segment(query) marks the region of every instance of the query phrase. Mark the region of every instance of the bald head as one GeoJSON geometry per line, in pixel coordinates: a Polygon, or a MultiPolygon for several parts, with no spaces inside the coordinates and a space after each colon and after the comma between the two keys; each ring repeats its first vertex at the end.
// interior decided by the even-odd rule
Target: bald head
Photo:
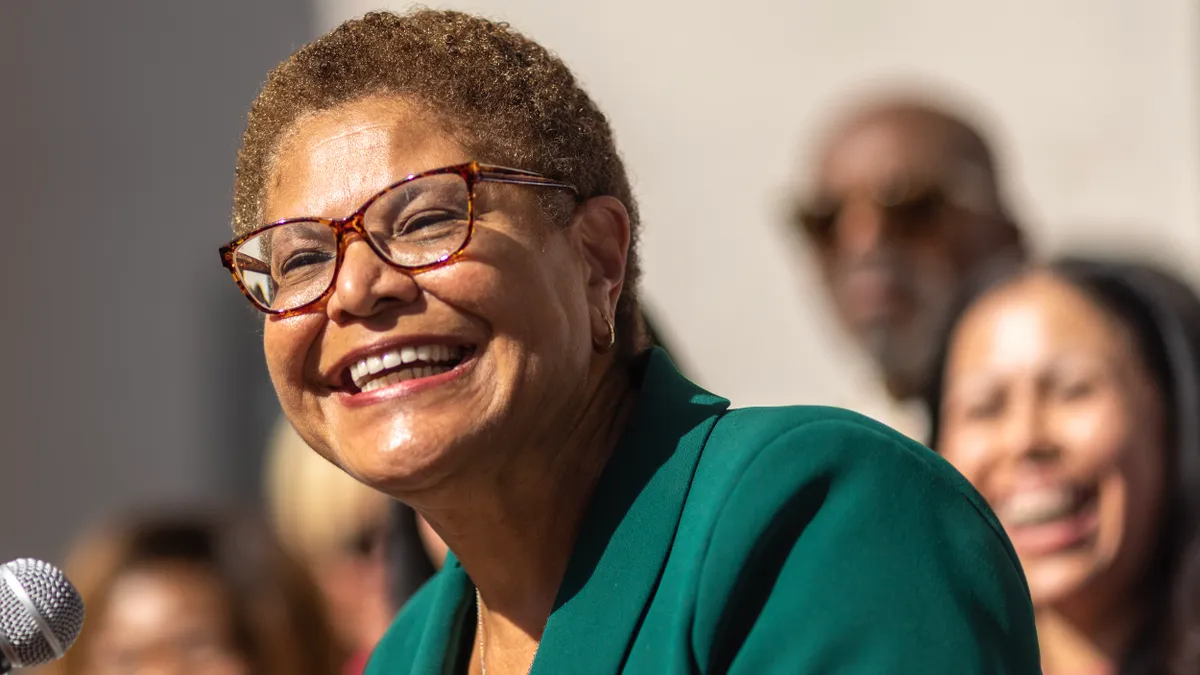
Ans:
{"type": "Polygon", "coordinates": [[[833,126],[820,146],[815,183],[797,209],[797,220],[819,255],[823,275],[841,320],[878,364],[891,395],[902,400],[918,395],[932,371],[936,338],[959,293],[975,273],[992,266],[1024,258],[1022,240],[1001,195],[993,153],[982,134],[959,117],[917,100],[891,99],[857,109],[833,126]]]}
{"type": "Polygon", "coordinates": [[[864,171],[869,169],[890,174],[879,178],[891,179],[924,177],[932,183],[935,178],[954,190],[957,198],[973,211],[1008,218],[1001,196],[994,156],[989,144],[977,129],[958,116],[918,101],[895,99],[860,108],[834,126],[824,140],[820,157],[820,177],[828,180],[846,176],[839,169],[864,171]],[[859,166],[846,167],[851,161],[859,166]]]}

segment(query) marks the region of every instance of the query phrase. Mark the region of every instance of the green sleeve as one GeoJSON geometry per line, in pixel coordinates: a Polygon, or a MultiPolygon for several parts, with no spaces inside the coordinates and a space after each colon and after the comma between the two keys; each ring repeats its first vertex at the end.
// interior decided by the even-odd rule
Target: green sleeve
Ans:
{"type": "Polygon", "coordinates": [[[1027,585],[1008,540],[980,496],[938,456],[885,428],[851,420],[816,421],[783,433],[757,454],[734,485],[717,518],[701,570],[694,638],[706,672],[740,675],[786,674],[935,674],[976,675],[1040,673],[1038,649],[1027,585]]]}

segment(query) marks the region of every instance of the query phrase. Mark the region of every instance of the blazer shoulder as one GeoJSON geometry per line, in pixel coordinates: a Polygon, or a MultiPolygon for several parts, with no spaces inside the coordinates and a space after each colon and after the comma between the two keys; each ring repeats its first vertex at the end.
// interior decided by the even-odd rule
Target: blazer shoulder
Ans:
{"type": "MultiPolygon", "coordinates": [[[[734,472],[766,457],[781,455],[803,457],[816,468],[871,472],[880,470],[880,463],[901,465],[889,468],[910,472],[931,472],[943,474],[957,483],[959,474],[936,453],[897,431],[864,415],[845,409],[822,406],[788,406],[732,409],[719,419],[707,441],[702,460],[734,472]]],[[[805,476],[796,476],[797,481],[803,481],[805,476]]]]}
{"type": "Polygon", "coordinates": [[[1037,643],[1027,585],[1009,540],[985,501],[962,476],[934,452],[866,416],[834,408],[799,407],[731,411],[716,425],[705,446],[689,496],[697,587],[693,639],[702,660],[719,672],[829,672],[852,663],[854,672],[955,672],[967,674],[1037,672],[1037,643]],[[809,637],[781,652],[779,645],[798,632],[809,637]]]}
{"type": "Polygon", "coordinates": [[[821,406],[789,406],[735,409],[726,413],[716,424],[706,444],[694,482],[709,485],[699,493],[721,499],[723,503],[711,505],[722,511],[729,508],[728,498],[736,492],[739,499],[762,500],[762,507],[786,498],[786,494],[811,491],[816,484],[825,485],[831,494],[863,492],[856,497],[862,505],[903,502],[935,509],[952,503],[956,509],[968,510],[1012,552],[1006,535],[986,502],[964,477],[937,453],[884,424],[850,410],[821,406]],[[788,469],[772,477],[771,486],[754,486],[775,466],[788,469]]]}
{"type": "Polygon", "coordinates": [[[803,405],[795,406],[735,408],[726,412],[719,421],[710,442],[733,444],[744,449],[761,448],[778,441],[784,436],[798,432],[801,437],[807,434],[825,435],[831,432],[847,434],[853,434],[867,431],[875,433],[879,442],[895,442],[920,448],[924,447],[897,431],[865,415],[846,409],[828,406],[803,405]]]}

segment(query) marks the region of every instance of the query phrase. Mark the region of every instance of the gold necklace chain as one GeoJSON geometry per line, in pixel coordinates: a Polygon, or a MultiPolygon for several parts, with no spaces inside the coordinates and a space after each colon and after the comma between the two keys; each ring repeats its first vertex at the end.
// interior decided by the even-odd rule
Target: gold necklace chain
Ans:
{"type": "MultiPolygon", "coordinates": [[[[475,591],[477,606],[477,631],[480,656],[481,675],[487,675],[484,642],[484,621],[482,613],[482,602],[479,589],[476,586],[475,591]]],[[[537,649],[535,649],[534,656],[526,670],[526,675],[528,675],[532,670],[533,663],[536,659],[537,649]]]]}

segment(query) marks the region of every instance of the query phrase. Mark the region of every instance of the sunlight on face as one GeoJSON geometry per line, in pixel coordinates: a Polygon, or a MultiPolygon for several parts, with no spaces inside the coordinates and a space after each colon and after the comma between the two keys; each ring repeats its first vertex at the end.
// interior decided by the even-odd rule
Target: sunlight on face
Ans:
{"type": "Polygon", "coordinates": [[[128,572],[113,584],[103,613],[92,619],[94,633],[84,670],[87,675],[184,675],[250,675],[249,666],[234,644],[232,609],[222,589],[207,571],[184,565],[166,564],[128,572]]]}
{"type": "Polygon", "coordinates": [[[1116,602],[1130,592],[1151,557],[1162,506],[1165,456],[1162,401],[1126,329],[1073,286],[1046,274],[1036,274],[984,296],[965,316],[954,333],[948,358],[943,411],[944,428],[938,450],[976,486],[997,512],[1021,558],[1036,606],[1066,602],[1102,604],[1116,602]]]}
{"type": "MultiPolygon", "coordinates": [[[[538,204],[537,188],[485,183],[476,187],[474,236],[461,258],[446,266],[412,276],[386,264],[359,238],[351,239],[327,305],[288,320],[267,319],[264,338],[268,366],[284,411],[307,442],[358,479],[393,495],[409,495],[468,472],[498,471],[507,459],[502,451],[539,438],[546,419],[583,398],[592,351],[585,289],[587,273],[579,252],[577,229],[550,222],[538,204]],[[358,384],[353,375],[372,368],[390,368],[411,357],[432,367],[412,367],[399,382],[371,392],[358,384]]],[[[302,119],[285,138],[274,162],[263,215],[268,221],[305,216],[340,218],[352,213],[379,190],[411,174],[466,162],[473,158],[427,113],[395,98],[373,98],[350,103],[302,119]]]]}

